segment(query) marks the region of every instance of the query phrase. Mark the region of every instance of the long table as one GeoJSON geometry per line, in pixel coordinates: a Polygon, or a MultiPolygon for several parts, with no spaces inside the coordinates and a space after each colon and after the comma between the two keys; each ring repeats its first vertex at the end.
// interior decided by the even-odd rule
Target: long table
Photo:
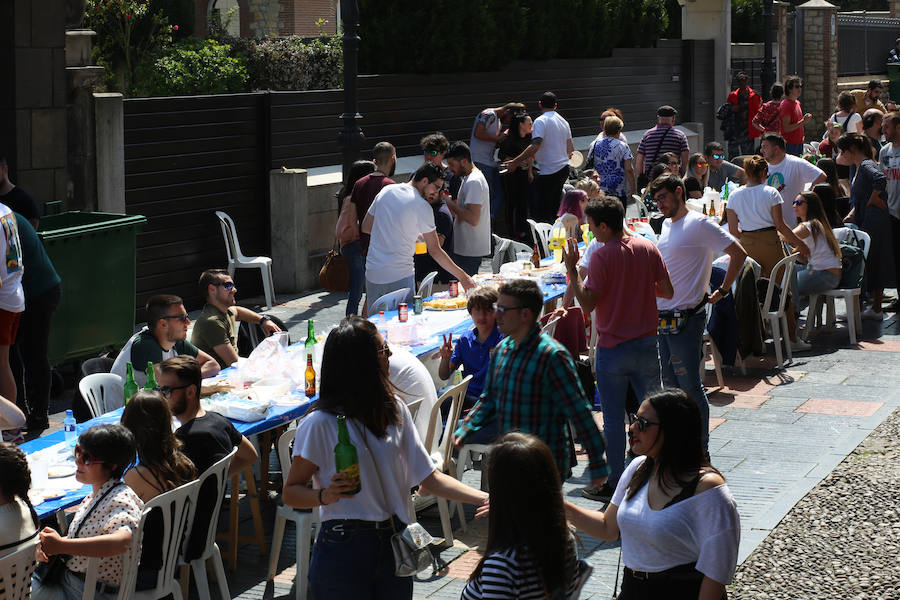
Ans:
{"type": "MultiPolygon", "coordinates": [[[[310,399],[301,394],[293,394],[299,403],[293,406],[278,404],[271,406],[265,419],[253,422],[231,420],[236,429],[243,435],[249,436],[269,431],[286,424],[304,415],[317,397],[310,399]]],[[[422,343],[409,346],[410,351],[418,357],[433,371],[434,362],[431,358],[439,349],[443,341],[442,335],[452,333],[456,336],[460,336],[472,328],[473,323],[466,310],[456,310],[447,315],[449,323],[436,334],[431,336],[422,343]]],[[[35,508],[40,518],[46,518],[61,510],[77,505],[91,492],[91,486],[85,485],[67,492],[61,498],[36,504],[35,508]]],[[[60,430],[24,443],[20,446],[26,454],[31,454],[48,448],[65,440],[64,432],[60,430]]],[[[78,425],[79,431],[86,429],[94,425],[119,422],[124,408],[119,408],[78,425]]],[[[564,284],[540,285],[546,303],[554,302],[562,297],[565,291],[564,284]]],[[[391,320],[397,316],[397,310],[385,312],[385,320],[391,320]]],[[[552,257],[541,262],[545,265],[552,264],[552,257]]]]}

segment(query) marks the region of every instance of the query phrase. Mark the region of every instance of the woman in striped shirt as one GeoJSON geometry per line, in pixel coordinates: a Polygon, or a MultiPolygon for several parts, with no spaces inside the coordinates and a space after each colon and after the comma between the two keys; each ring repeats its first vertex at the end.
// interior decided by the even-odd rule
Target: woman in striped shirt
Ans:
{"type": "Polygon", "coordinates": [[[585,562],[577,560],[573,538],[567,526],[558,469],[554,458],[548,447],[534,435],[513,432],[505,435],[489,450],[487,470],[488,484],[491,491],[489,529],[485,554],[462,593],[462,600],[532,599],[536,600],[574,598],[592,569],[585,562]]]}

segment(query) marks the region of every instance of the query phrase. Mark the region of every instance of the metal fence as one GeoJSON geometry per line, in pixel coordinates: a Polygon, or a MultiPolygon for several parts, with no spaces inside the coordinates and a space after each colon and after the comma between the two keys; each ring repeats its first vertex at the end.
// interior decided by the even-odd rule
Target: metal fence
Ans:
{"type": "Polygon", "coordinates": [[[885,66],[889,52],[894,46],[895,39],[900,37],[900,19],[860,12],[861,13],[838,13],[837,18],[838,50],[838,76],[881,74],[886,72],[885,66]]]}

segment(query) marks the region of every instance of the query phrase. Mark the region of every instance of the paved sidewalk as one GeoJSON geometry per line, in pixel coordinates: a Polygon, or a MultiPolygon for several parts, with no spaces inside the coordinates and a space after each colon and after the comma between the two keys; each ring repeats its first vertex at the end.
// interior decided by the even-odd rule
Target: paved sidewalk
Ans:
{"type": "MultiPolygon", "coordinates": [[[[791,508],[851,453],[900,403],[900,326],[893,314],[885,323],[864,322],[862,343],[850,348],[845,328],[812,334],[814,351],[796,355],[786,372],[773,369],[774,358],[765,357],[748,361],[747,375],[726,368],[725,388],[717,389],[711,369],[706,373],[711,403],[710,451],[714,465],[722,471],[738,503],[743,528],[739,561],[750,555],[789,512],[791,508]]],[[[240,567],[236,573],[227,573],[233,598],[293,598],[295,538],[292,525],[288,525],[274,583],[265,582],[268,558],[251,545],[239,548],[240,567]]],[[[485,522],[475,522],[464,532],[456,528],[457,544],[440,554],[449,565],[435,577],[416,581],[414,598],[457,599],[480,555],[477,548],[486,538],[485,522]]],[[[269,312],[282,318],[290,326],[292,342],[302,339],[306,332],[306,319],[314,317],[319,332],[343,318],[344,295],[319,293],[289,298],[269,312]]],[[[595,569],[582,594],[582,599],[608,599],[612,593],[619,553],[617,543],[605,543],[581,534],[584,555],[595,569]]],[[[564,487],[566,497],[583,506],[600,510],[602,504],[581,498],[579,489],[587,484],[582,463],[564,487]]],[[[419,518],[437,536],[440,530],[436,509],[428,509],[419,518]]],[[[265,528],[271,530],[278,498],[262,503],[265,528]]],[[[241,517],[242,530],[249,531],[252,524],[243,507],[241,517]]],[[[469,471],[465,482],[478,486],[479,472],[469,471]]],[[[278,472],[277,460],[273,459],[272,470],[278,472]]]]}

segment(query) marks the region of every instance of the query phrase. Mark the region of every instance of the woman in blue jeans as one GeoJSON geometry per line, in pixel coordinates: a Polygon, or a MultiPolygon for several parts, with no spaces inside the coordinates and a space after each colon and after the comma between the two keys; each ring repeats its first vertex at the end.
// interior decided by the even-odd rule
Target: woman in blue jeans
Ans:
{"type": "Polygon", "coordinates": [[[471,488],[436,470],[421,441],[406,405],[395,397],[388,376],[390,349],[371,322],[352,315],[344,319],[326,340],[322,364],[320,397],[312,410],[299,423],[294,444],[292,465],[283,489],[283,502],[296,508],[319,508],[322,523],[312,554],[309,577],[313,597],[334,600],[346,599],[399,600],[412,598],[412,578],[395,576],[391,536],[404,528],[409,519],[407,504],[410,489],[419,485],[419,492],[478,505],[487,503],[487,494],[471,488]],[[336,472],[334,449],[338,442],[338,415],[344,415],[350,441],[356,448],[359,460],[358,477],[336,472]],[[354,377],[347,377],[348,369],[352,366],[354,377]]]}
{"type": "Polygon", "coordinates": [[[352,212],[351,227],[341,230],[342,221],[340,217],[336,231],[336,235],[341,245],[341,254],[348,260],[349,274],[349,295],[345,315],[358,314],[365,278],[365,257],[362,253],[362,248],[360,240],[358,212],[354,206],[344,206],[351,203],[351,193],[357,181],[376,170],[375,164],[370,161],[359,160],[353,163],[348,173],[346,181],[337,195],[339,216],[346,210],[352,212]]]}
{"type": "Polygon", "coordinates": [[[794,212],[800,223],[793,231],[800,239],[805,240],[810,249],[810,256],[807,264],[798,264],[794,274],[799,298],[796,304],[798,312],[807,306],[809,296],[835,289],[840,282],[842,271],[841,252],[840,247],[831,229],[821,201],[816,192],[804,191],[797,196],[793,203],[794,212]]]}

